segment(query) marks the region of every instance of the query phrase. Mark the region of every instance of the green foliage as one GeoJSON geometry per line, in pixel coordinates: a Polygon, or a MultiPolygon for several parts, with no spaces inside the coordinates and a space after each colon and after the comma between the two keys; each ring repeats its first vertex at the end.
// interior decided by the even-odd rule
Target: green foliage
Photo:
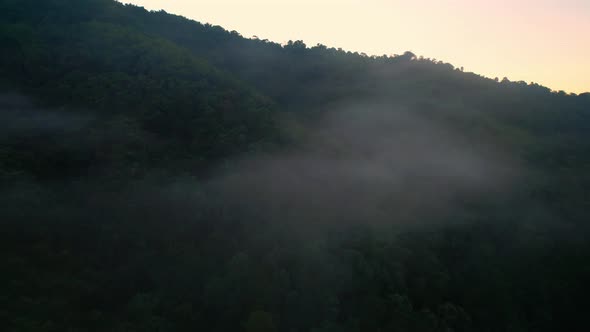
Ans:
{"type": "MultiPolygon", "coordinates": [[[[504,331],[582,331],[590,325],[586,314],[590,252],[588,219],[590,96],[556,93],[536,84],[491,80],[409,52],[399,56],[374,57],[319,45],[310,48],[301,41],[290,41],[284,46],[264,40],[242,38],[239,34],[162,12],[154,12],[108,0],[0,0],[0,200],[1,235],[0,316],[5,331],[504,331]],[[506,194],[461,198],[446,213],[411,222],[425,226],[403,227],[370,223],[310,229],[307,219],[293,225],[255,210],[247,215],[208,187],[213,178],[243,157],[254,157],[302,145],[319,118],[351,105],[361,108],[376,103],[392,111],[407,110],[461,133],[468,143],[485,140],[514,158],[524,173],[506,194]]],[[[245,190],[253,197],[258,193],[256,185],[245,190]]]]}
{"type": "Polygon", "coordinates": [[[219,71],[181,47],[162,39],[148,37],[139,30],[110,22],[109,10],[113,7],[121,11],[121,6],[109,1],[80,2],[73,6],[62,7],[66,2],[44,0],[43,5],[27,10],[28,1],[16,4],[4,4],[16,14],[2,17],[2,39],[6,51],[0,64],[0,71],[6,79],[12,81],[12,89],[32,95],[46,107],[55,106],[100,111],[100,116],[106,118],[124,115],[139,125],[139,129],[157,138],[163,145],[155,155],[169,154],[176,158],[199,155],[199,158],[219,159],[247,149],[253,149],[275,135],[272,103],[230,76],[219,71]],[[96,11],[88,11],[91,6],[98,6],[96,11]],[[27,25],[32,16],[36,19],[27,25]]]}

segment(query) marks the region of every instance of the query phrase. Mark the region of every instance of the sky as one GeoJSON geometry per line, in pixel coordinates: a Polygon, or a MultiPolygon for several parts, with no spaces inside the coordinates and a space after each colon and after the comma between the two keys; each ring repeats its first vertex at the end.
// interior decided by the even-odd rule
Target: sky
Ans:
{"type": "Polygon", "coordinates": [[[590,0],[424,0],[420,1],[402,0],[155,0],[123,0],[152,10],[163,10],[202,22],[221,26],[228,30],[235,30],[245,37],[256,37],[282,43],[292,40],[303,40],[309,47],[319,43],[332,47],[374,55],[394,55],[409,50],[424,57],[437,59],[488,77],[507,77],[513,81],[536,82],[552,89],[575,93],[590,92],[590,0]]]}

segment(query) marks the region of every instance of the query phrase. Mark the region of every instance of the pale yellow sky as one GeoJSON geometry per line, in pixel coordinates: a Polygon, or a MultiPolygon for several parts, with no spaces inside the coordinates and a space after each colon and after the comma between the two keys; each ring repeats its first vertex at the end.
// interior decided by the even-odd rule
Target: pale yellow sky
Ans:
{"type": "Polygon", "coordinates": [[[540,83],[553,89],[579,93],[590,91],[590,0],[424,0],[420,1],[404,0],[210,0],[122,0],[153,10],[161,9],[202,22],[221,26],[228,30],[235,30],[247,37],[256,36],[281,43],[291,40],[302,39],[309,47],[318,43],[373,55],[400,54],[407,50],[426,57],[435,58],[489,77],[507,77],[514,81],[521,80],[540,83]]]}

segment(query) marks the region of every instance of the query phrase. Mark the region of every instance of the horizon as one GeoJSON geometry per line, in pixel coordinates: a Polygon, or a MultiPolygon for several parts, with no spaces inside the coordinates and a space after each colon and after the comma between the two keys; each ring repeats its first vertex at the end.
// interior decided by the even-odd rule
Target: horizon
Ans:
{"type": "Polygon", "coordinates": [[[540,1],[523,0],[516,4],[503,1],[493,4],[463,0],[429,1],[426,10],[415,4],[377,0],[365,5],[353,0],[338,2],[334,0],[314,1],[283,0],[280,4],[266,0],[258,0],[245,3],[237,0],[205,1],[122,0],[121,2],[143,7],[148,10],[161,10],[203,23],[220,26],[229,31],[236,31],[246,38],[259,38],[282,44],[290,40],[301,40],[311,47],[317,44],[375,56],[401,54],[408,50],[419,56],[442,61],[489,78],[507,78],[511,81],[522,81],[540,84],[553,90],[579,94],[590,91],[590,43],[583,43],[583,35],[590,35],[590,4],[580,0],[566,0],[558,4],[548,0],[540,1]],[[338,4],[338,14],[326,19],[338,4]],[[418,17],[422,24],[414,24],[418,17]]]}

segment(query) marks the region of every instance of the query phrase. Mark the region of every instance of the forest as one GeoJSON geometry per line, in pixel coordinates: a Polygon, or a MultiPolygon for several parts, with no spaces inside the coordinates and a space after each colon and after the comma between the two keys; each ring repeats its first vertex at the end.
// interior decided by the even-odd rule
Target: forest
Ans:
{"type": "Polygon", "coordinates": [[[3,331],[241,331],[250,332],[491,331],[587,331],[590,321],[587,312],[590,289],[590,93],[577,94],[555,91],[538,84],[484,77],[450,64],[411,53],[375,56],[292,40],[283,45],[166,13],[108,0],[0,0],[0,285],[0,319],[3,331]]]}

